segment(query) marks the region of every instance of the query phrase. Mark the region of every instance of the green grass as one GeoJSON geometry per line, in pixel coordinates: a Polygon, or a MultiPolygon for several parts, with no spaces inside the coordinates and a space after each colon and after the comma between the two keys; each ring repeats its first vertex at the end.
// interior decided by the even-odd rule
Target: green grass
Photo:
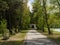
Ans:
{"type": "Polygon", "coordinates": [[[60,44],[60,32],[54,31],[51,32],[54,34],[50,35],[49,36],[48,31],[42,32],[42,30],[36,30],[39,32],[43,34],[44,35],[45,35],[50,39],[51,39],[57,43],[60,44]]]}
{"type": "Polygon", "coordinates": [[[21,32],[16,35],[11,36],[13,37],[13,40],[15,38],[20,40],[14,40],[13,41],[11,40],[6,41],[8,40],[2,40],[4,41],[0,40],[0,45],[23,45],[24,40],[25,36],[28,31],[29,30],[22,30],[21,32]]]}

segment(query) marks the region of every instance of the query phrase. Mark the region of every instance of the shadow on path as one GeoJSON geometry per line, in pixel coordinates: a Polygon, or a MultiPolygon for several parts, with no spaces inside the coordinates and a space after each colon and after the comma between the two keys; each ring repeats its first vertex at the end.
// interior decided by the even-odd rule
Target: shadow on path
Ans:
{"type": "Polygon", "coordinates": [[[59,45],[57,44],[53,41],[47,38],[47,36],[43,35],[40,33],[39,33],[35,30],[30,30],[27,34],[25,38],[25,40],[24,45],[59,45]]]}
{"type": "Polygon", "coordinates": [[[25,40],[24,44],[27,45],[57,45],[57,44],[53,42],[53,41],[46,38],[36,38],[38,39],[34,38],[30,40],[25,40]]]}

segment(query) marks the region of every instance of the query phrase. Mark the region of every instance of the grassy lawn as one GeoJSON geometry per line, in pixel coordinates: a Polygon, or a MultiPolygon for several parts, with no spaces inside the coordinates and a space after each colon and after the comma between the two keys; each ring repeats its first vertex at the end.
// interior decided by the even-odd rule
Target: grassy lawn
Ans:
{"type": "Polygon", "coordinates": [[[48,31],[43,32],[40,30],[36,30],[39,32],[43,34],[44,35],[45,35],[50,39],[51,39],[57,43],[60,44],[60,32],[52,31],[53,34],[52,35],[48,35],[48,31]]]}
{"type": "Polygon", "coordinates": [[[0,40],[0,45],[23,45],[24,40],[25,36],[28,31],[29,30],[22,30],[21,32],[17,34],[12,36],[7,40],[2,40],[4,41],[0,40]]]}

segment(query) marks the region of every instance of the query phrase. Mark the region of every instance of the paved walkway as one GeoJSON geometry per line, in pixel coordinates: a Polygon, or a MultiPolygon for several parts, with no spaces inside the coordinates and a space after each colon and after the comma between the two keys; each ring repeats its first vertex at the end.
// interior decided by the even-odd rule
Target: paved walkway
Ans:
{"type": "Polygon", "coordinates": [[[35,30],[29,30],[29,31],[26,36],[25,39],[24,45],[58,45],[51,40],[46,38],[48,37],[44,35],[43,35],[40,33],[39,33],[35,30]]]}

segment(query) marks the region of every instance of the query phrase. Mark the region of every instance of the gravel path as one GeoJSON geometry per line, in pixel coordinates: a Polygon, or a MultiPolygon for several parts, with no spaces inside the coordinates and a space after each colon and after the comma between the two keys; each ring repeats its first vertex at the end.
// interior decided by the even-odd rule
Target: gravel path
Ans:
{"type": "Polygon", "coordinates": [[[43,35],[40,33],[39,33],[35,30],[29,30],[29,32],[27,34],[25,38],[24,45],[58,45],[51,40],[46,38],[48,37],[44,35],[43,35]]]}

